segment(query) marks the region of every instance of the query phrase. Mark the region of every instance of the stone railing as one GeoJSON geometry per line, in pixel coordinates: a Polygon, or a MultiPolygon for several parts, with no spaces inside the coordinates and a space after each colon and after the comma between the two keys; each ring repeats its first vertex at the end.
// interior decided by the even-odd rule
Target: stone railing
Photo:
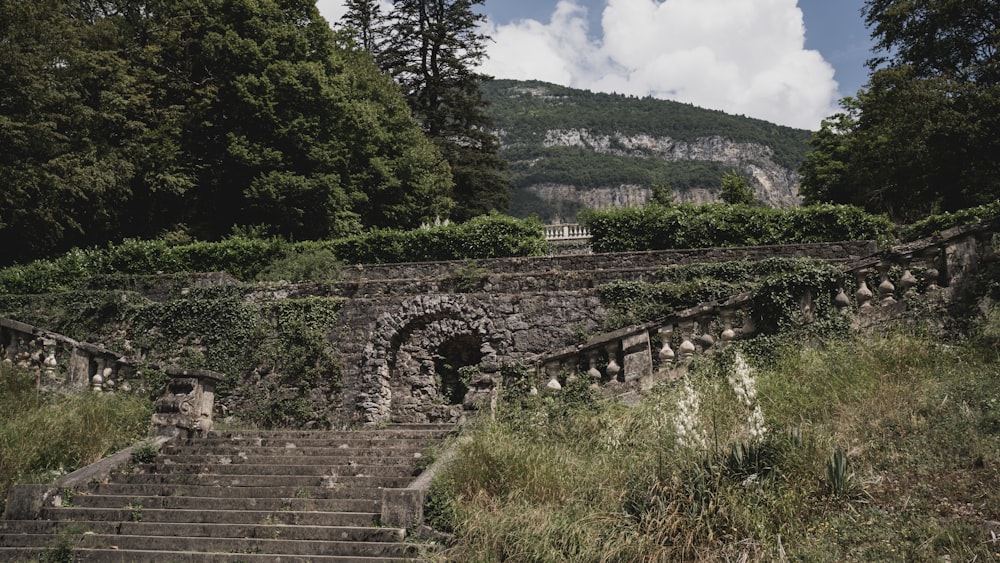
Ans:
{"type": "Polygon", "coordinates": [[[111,391],[121,384],[127,390],[128,380],[135,368],[122,356],[101,346],[75,340],[69,337],[4,317],[0,317],[0,341],[2,360],[36,372],[39,387],[64,387],[77,390],[111,391]]]}
{"type": "MultiPolygon", "coordinates": [[[[558,391],[568,382],[584,377],[602,388],[648,388],[656,379],[680,375],[695,355],[709,353],[731,341],[754,336],[758,330],[750,313],[751,293],[743,293],[722,301],[709,302],[645,324],[632,326],[593,338],[583,344],[533,358],[537,384],[547,391],[558,391]]],[[[1000,228],[1000,220],[947,229],[936,236],[896,247],[844,265],[840,282],[831,302],[840,313],[854,315],[854,326],[863,326],[900,315],[907,310],[907,300],[913,298],[931,299],[935,297],[946,300],[983,263],[997,260],[996,238],[1000,228]]],[[[798,298],[803,321],[813,322],[814,296],[807,292],[798,298]]]]}
{"type": "Polygon", "coordinates": [[[559,224],[555,225],[545,225],[545,239],[550,242],[554,241],[585,240],[591,237],[589,230],[586,226],[578,224],[559,224]]]}

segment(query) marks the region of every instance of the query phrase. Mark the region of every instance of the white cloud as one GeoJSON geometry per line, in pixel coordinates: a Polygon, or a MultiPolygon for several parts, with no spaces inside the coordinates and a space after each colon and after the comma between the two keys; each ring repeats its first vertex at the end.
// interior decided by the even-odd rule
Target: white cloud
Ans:
{"type": "MultiPolygon", "coordinates": [[[[822,119],[836,111],[838,95],[833,68],[817,51],[806,50],[803,17],[796,0],[607,0],[603,13],[600,33],[589,33],[586,9],[572,0],[559,0],[548,23],[529,19],[504,25],[487,22],[485,31],[493,38],[481,71],[499,78],[536,79],[585,89],[670,99],[807,129],[817,129],[822,119]]],[[[317,5],[328,20],[335,21],[344,13],[342,0],[318,0],[317,5]]]]}
{"type": "Polygon", "coordinates": [[[482,70],[499,78],[539,79],[580,88],[670,99],[798,127],[816,130],[822,119],[836,111],[837,89],[833,69],[818,52],[805,49],[805,33],[802,14],[794,0],[608,0],[603,12],[601,37],[597,40],[587,38],[586,11],[572,0],[561,0],[549,23],[527,20],[499,26],[490,23],[486,31],[495,39],[482,70]]]}

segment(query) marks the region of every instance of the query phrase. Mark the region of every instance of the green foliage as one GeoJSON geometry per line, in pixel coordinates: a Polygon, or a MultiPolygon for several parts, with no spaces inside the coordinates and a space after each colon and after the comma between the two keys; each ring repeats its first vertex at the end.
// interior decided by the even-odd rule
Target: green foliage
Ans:
{"type": "Polygon", "coordinates": [[[0,237],[17,237],[20,244],[0,248],[0,265],[53,255],[74,245],[91,246],[130,237],[149,238],[164,232],[191,234],[216,241],[237,225],[267,225],[271,233],[301,240],[344,235],[364,227],[413,228],[436,215],[447,214],[453,206],[451,173],[440,152],[416,126],[401,91],[366,56],[339,45],[314,4],[286,0],[248,3],[225,0],[188,0],[138,8],[127,0],[87,3],[46,0],[34,3],[4,3],[0,8],[0,98],[6,100],[0,111],[0,172],[9,185],[0,196],[0,237]]]}
{"type": "Polygon", "coordinates": [[[133,450],[131,458],[133,463],[144,464],[149,464],[154,462],[159,452],[159,448],[152,442],[146,441],[135,446],[133,450]]]}
{"type": "Polygon", "coordinates": [[[865,89],[841,102],[844,111],[830,117],[812,139],[813,150],[802,163],[802,192],[807,202],[832,202],[859,205],[875,213],[888,213],[897,221],[914,221],[932,213],[957,210],[994,201],[1000,196],[1000,167],[995,156],[1000,150],[1000,65],[996,51],[997,19],[982,15],[997,13],[997,0],[943,1],[915,0],[867,0],[863,11],[876,43],[876,56],[868,62],[873,72],[865,89]]]}
{"type": "Polygon", "coordinates": [[[748,178],[740,174],[736,170],[732,170],[723,177],[721,184],[720,197],[726,203],[732,205],[753,205],[756,201],[754,193],[752,189],[748,184],[748,178]]]}
{"type": "MultiPolygon", "coordinates": [[[[485,16],[476,9],[484,0],[395,0],[389,13],[382,14],[377,5],[367,2],[351,2],[343,19],[346,34],[369,52],[386,75],[391,76],[404,92],[413,116],[447,162],[454,182],[452,218],[461,221],[492,211],[506,211],[509,203],[508,183],[501,173],[506,164],[499,156],[499,141],[492,131],[493,125],[486,113],[487,103],[480,88],[481,83],[491,78],[476,71],[485,56],[488,37],[482,33],[485,16]]],[[[446,215],[448,210],[442,208],[439,215],[446,215]]]]}
{"type": "Polygon", "coordinates": [[[534,219],[521,220],[497,214],[478,216],[465,223],[410,230],[377,230],[341,239],[292,243],[279,238],[253,238],[239,233],[219,242],[197,242],[171,246],[161,239],[147,241],[131,239],[104,249],[73,250],[57,258],[0,269],[0,293],[30,294],[86,288],[94,277],[122,274],[140,275],[152,272],[171,273],[224,271],[244,280],[263,279],[294,281],[331,281],[339,275],[340,263],[376,263],[491,258],[540,255],[548,251],[542,225],[534,219]]]}
{"type": "Polygon", "coordinates": [[[900,238],[904,241],[911,241],[931,236],[942,231],[953,227],[1000,218],[1000,200],[992,203],[951,212],[946,212],[929,216],[906,226],[900,229],[900,238]]]}
{"type": "Polygon", "coordinates": [[[335,281],[340,278],[343,265],[329,248],[311,247],[300,245],[288,250],[283,257],[273,262],[262,272],[256,278],[265,281],[285,281],[292,282],[315,281],[335,281]]]}
{"type": "Polygon", "coordinates": [[[591,246],[595,252],[607,252],[803,243],[854,240],[888,240],[892,226],[886,217],[869,214],[856,207],[823,205],[781,210],[759,207],[716,205],[687,205],[665,206],[652,204],[647,206],[604,210],[589,210],[581,215],[581,220],[590,228],[591,246]]]}
{"type": "Polygon", "coordinates": [[[830,491],[834,496],[841,497],[848,497],[856,495],[858,491],[858,486],[855,476],[849,470],[849,461],[847,456],[841,448],[837,448],[827,461],[826,466],[826,471],[827,483],[830,491]]]}
{"type": "Polygon", "coordinates": [[[521,220],[497,214],[490,214],[474,218],[466,223],[445,225],[410,231],[397,231],[383,230],[329,242],[334,252],[339,258],[348,263],[384,263],[488,258],[540,255],[547,251],[542,225],[536,220],[529,219],[521,220]]]}
{"type": "Polygon", "coordinates": [[[35,376],[8,363],[0,363],[0,410],[5,414],[0,423],[0,490],[6,491],[11,483],[27,481],[45,482],[98,460],[111,453],[127,446],[148,432],[152,410],[152,400],[123,393],[108,394],[56,395],[39,394],[35,389],[35,376]]]}
{"type": "Polygon", "coordinates": [[[613,330],[626,326],[647,322],[694,306],[700,303],[727,298],[740,293],[752,292],[754,306],[752,314],[765,331],[779,331],[805,326],[799,299],[807,290],[816,298],[812,309],[813,322],[808,324],[812,330],[821,330],[840,325],[828,299],[823,298],[839,278],[839,272],[835,267],[823,262],[804,259],[773,258],[757,261],[737,261],[670,266],[658,272],[659,282],[615,281],[597,287],[598,294],[611,310],[603,328],[613,330]]]}

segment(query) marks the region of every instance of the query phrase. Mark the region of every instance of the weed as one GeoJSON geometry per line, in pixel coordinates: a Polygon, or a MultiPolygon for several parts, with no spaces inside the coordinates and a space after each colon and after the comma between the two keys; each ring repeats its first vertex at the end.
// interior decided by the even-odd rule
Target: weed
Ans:
{"type": "Polygon", "coordinates": [[[125,509],[129,511],[129,520],[133,522],[138,522],[142,521],[143,515],[143,507],[141,502],[135,501],[136,502],[131,502],[125,506],[125,509]]]}
{"type": "Polygon", "coordinates": [[[149,464],[154,462],[160,449],[152,442],[147,440],[142,442],[134,447],[131,458],[132,462],[138,464],[149,464]]]}
{"type": "Polygon", "coordinates": [[[304,499],[308,499],[312,497],[311,492],[307,489],[300,486],[295,488],[294,493],[295,498],[304,499]]]}

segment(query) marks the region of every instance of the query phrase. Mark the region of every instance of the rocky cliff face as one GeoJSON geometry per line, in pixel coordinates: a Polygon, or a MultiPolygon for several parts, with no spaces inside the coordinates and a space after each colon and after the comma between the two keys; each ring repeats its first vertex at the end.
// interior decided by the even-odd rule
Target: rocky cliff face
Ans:
{"type": "MultiPolygon", "coordinates": [[[[597,134],[585,129],[548,130],[543,143],[545,147],[576,147],[600,153],[626,157],[656,159],[667,161],[706,161],[720,163],[732,168],[749,177],[758,200],[769,206],[783,208],[800,204],[801,200],[798,194],[799,174],[776,163],[773,158],[773,151],[770,147],[753,143],[740,143],[718,136],[705,137],[689,142],[649,135],[597,134]]],[[[540,184],[526,187],[528,191],[548,202],[573,202],[583,207],[598,208],[616,206],[639,205],[650,200],[652,192],[650,187],[634,185],[603,186],[595,189],[577,189],[574,185],[540,184]]],[[[682,202],[699,203],[718,201],[717,185],[676,192],[677,199],[682,202]]]]}

